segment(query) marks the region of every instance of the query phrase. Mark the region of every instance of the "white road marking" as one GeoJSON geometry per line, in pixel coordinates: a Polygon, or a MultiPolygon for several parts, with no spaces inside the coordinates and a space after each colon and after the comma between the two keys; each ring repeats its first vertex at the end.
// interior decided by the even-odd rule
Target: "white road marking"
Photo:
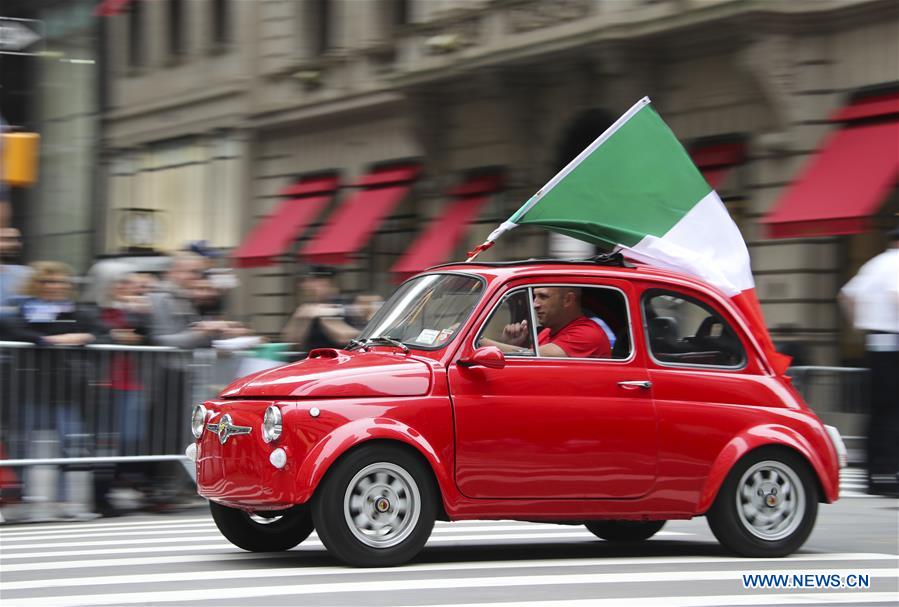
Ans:
{"type": "Polygon", "coordinates": [[[795,593],[746,595],[681,596],[567,600],[495,602],[487,603],[458,603],[428,606],[431,607],[594,607],[718,607],[722,605],[744,606],[767,605],[809,605],[860,603],[896,603],[898,595],[894,592],[843,592],[825,593],[795,593]]]}
{"type": "MultiPolygon", "coordinates": [[[[739,580],[741,573],[737,571],[680,571],[644,572],[527,576],[504,576],[498,577],[370,581],[360,582],[334,582],[293,584],[280,586],[228,587],[227,595],[228,600],[292,595],[327,594],[331,595],[364,592],[385,592],[496,587],[505,588],[509,587],[637,583],[730,580],[739,580]]],[[[143,591],[128,593],[93,594],[63,597],[59,596],[17,599],[17,607],[33,607],[45,605],[56,607],[73,607],[81,605],[118,605],[161,602],[185,602],[210,599],[210,591],[221,590],[212,585],[208,588],[185,590],[143,591]]],[[[866,572],[874,579],[899,577],[899,569],[873,569],[866,572]]],[[[828,571],[833,574],[845,575],[858,573],[857,569],[828,571]]]]}
{"type": "MultiPolygon", "coordinates": [[[[121,544],[121,540],[139,536],[179,535],[181,539],[169,539],[163,538],[139,540],[148,543],[180,542],[197,541],[198,537],[184,537],[192,530],[200,534],[207,534],[212,537],[221,536],[213,523],[188,529],[149,531],[130,531],[124,530],[120,531],[95,533],[83,532],[73,535],[68,534],[58,537],[22,537],[8,538],[0,535],[4,547],[18,549],[41,547],[94,546],[121,544]],[[41,540],[74,540],[81,537],[86,538],[111,537],[119,539],[115,541],[78,542],[41,542],[41,540]]],[[[578,526],[569,527],[561,525],[539,524],[483,526],[478,528],[466,527],[435,527],[433,534],[437,535],[478,532],[513,531],[527,532],[556,531],[563,529],[583,529],[578,526]]],[[[680,536],[693,535],[685,532],[661,531],[655,535],[680,536]]]]}
{"type": "MultiPolygon", "coordinates": [[[[37,558],[91,556],[110,554],[133,554],[138,551],[143,553],[162,552],[176,552],[210,550],[220,549],[232,546],[229,542],[223,539],[219,542],[178,546],[159,546],[143,548],[136,546],[132,547],[89,550],[75,550],[48,552],[34,552],[9,554],[5,549],[0,555],[0,559],[4,562],[11,562],[20,559],[37,558]]],[[[499,534],[444,536],[433,536],[428,540],[428,544],[439,543],[482,541],[527,540],[539,541],[548,539],[555,540],[590,540],[601,541],[588,531],[575,530],[571,531],[538,534],[530,533],[507,533],[499,534]]],[[[301,545],[320,547],[322,543],[308,540],[301,545]]],[[[191,538],[190,542],[196,542],[196,538],[191,538]]],[[[119,545],[123,542],[115,542],[119,545]]]]}
{"type": "MultiPolygon", "coordinates": [[[[762,563],[821,562],[847,560],[855,562],[862,561],[899,561],[899,555],[876,553],[830,553],[826,554],[804,554],[781,558],[761,558],[749,559],[737,557],[617,557],[501,561],[473,562],[474,567],[488,569],[495,565],[504,567],[506,563],[525,567],[573,564],[580,565],[623,565],[632,564],[641,565],[671,563],[676,564],[731,563],[762,563]]],[[[5,573],[75,569],[128,567],[188,563],[217,563],[221,561],[302,558],[305,551],[295,550],[275,553],[257,553],[243,552],[209,553],[184,556],[172,555],[166,556],[54,561],[44,561],[20,564],[4,564],[1,570],[5,573]]],[[[411,568],[455,568],[464,564],[441,563],[430,565],[411,565],[400,568],[404,570],[411,568]]],[[[342,570],[348,573],[359,573],[356,569],[342,570]]],[[[305,571],[302,565],[297,565],[297,571],[305,571]]],[[[378,571],[375,567],[366,571],[378,571]]],[[[387,568],[396,572],[399,568],[387,568]]]]}
{"type": "MultiPolygon", "coordinates": [[[[673,558],[599,558],[544,560],[524,560],[480,562],[423,564],[389,568],[350,569],[332,566],[316,567],[286,567],[266,569],[260,568],[218,571],[157,573],[47,579],[0,583],[0,590],[6,591],[58,587],[96,586],[150,583],[191,582],[212,580],[253,579],[287,577],[326,576],[342,576],[366,574],[383,574],[404,575],[409,573],[426,572],[450,573],[456,571],[514,570],[544,568],[566,568],[607,567],[617,565],[640,565],[660,564],[669,565],[696,564],[705,565],[747,563],[747,559],[733,558],[709,559],[673,558]]],[[[813,564],[829,561],[846,560],[859,555],[810,555],[787,559],[764,559],[765,562],[782,565],[786,562],[792,571],[804,571],[796,568],[798,563],[813,564]]],[[[876,555],[876,559],[864,557],[858,560],[887,560],[898,558],[887,555],[876,555]]],[[[742,571],[731,570],[732,577],[738,579],[742,571]]],[[[757,564],[760,559],[751,559],[750,563],[757,564]]],[[[778,569],[776,573],[783,573],[784,569],[778,569]]],[[[816,568],[815,573],[824,573],[816,568]]]]}

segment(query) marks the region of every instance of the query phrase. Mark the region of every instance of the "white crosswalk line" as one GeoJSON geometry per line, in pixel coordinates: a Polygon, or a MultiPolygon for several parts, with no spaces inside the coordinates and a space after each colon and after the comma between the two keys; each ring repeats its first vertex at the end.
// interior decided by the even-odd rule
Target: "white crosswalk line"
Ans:
{"type": "MultiPolygon", "coordinates": [[[[51,539],[72,540],[83,538],[153,536],[144,541],[151,543],[163,543],[167,541],[195,541],[200,534],[206,534],[212,537],[221,537],[214,523],[210,523],[186,529],[172,530],[137,531],[119,530],[113,532],[93,533],[86,531],[73,535],[62,535],[56,539],[44,536],[35,538],[19,536],[8,538],[0,534],[3,544],[7,548],[15,548],[85,546],[117,545],[121,541],[99,541],[93,542],[75,541],[67,543],[42,541],[51,539]],[[168,540],[157,536],[178,535],[182,538],[168,540]],[[191,531],[195,534],[185,538],[191,531]]],[[[437,527],[433,530],[435,535],[492,531],[514,531],[527,532],[556,531],[565,527],[558,525],[525,523],[516,525],[483,526],[476,529],[469,527],[437,527]]],[[[679,536],[690,535],[682,532],[661,531],[657,535],[679,536]]],[[[1,553],[4,547],[0,547],[1,553]]]]}
{"type": "MultiPolygon", "coordinates": [[[[594,535],[585,529],[577,530],[546,533],[519,533],[479,534],[444,536],[432,536],[428,541],[428,545],[456,542],[468,542],[483,541],[500,542],[510,540],[525,540],[536,542],[547,540],[576,540],[599,541],[594,535]]],[[[10,562],[19,559],[38,558],[90,556],[120,554],[133,554],[136,549],[133,545],[125,548],[100,549],[18,553],[10,554],[5,550],[0,553],[0,562],[10,562]]],[[[236,550],[225,538],[218,542],[196,544],[193,538],[190,545],[156,546],[140,548],[141,552],[148,553],[217,550],[232,548],[236,550]]],[[[305,547],[322,547],[320,542],[308,540],[301,545],[305,547]]]]}
{"type": "MultiPolygon", "coordinates": [[[[700,581],[729,580],[740,580],[740,573],[736,571],[647,571],[639,572],[582,574],[536,575],[464,578],[368,581],[362,582],[327,582],[296,584],[277,586],[231,587],[227,589],[228,600],[294,595],[328,594],[332,595],[365,592],[392,592],[416,590],[461,589],[468,588],[573,585],[700,581]]],[[[209,599],[211,590],[219,590],[214,586],[200,589],[80,595],[63,597],[24,599],[17,601],[19,607],[50,605],[54,607],[73,607],[81,605],[119,605],[160,602],[186,602],[209,599]]],[[[869,574],[874,579],[899,577],[899,569],[870,569],[869,574]]],[[[828,571],[842,576],[857,573],[856,569],[828,571]]]]}
{"type": "MultiPolygon", "coordinates": [[[[201,523],[214,524],[210,516],[207,513],[186,518],[158,518],[154,520],[128,520],[118,519],[114,521],[96,521],[81,523],[58,522],[49,524],[29,524],[18,527],[6,528],[0,527],[0,537],[8,535],[28,534],[39,532],[51,534],[67,531],[129,529],[137,527],[145,529],[162,528],[170,528],[176,526],[189,526],[201,523]]],[[[437,521],[434,527],[451,526],[467,526],[478,527],[486,525],[506,524],[511,525],[522,524],[522,521],[506,520],[467,520],[453,522],[437,521]]]]}
{"type": "MultiPolygon", "coordinates": [[[[421,572],[439,572],[478,571],[512,569],[566,568],[609,567],[617,565],[634,565],[643,566],[659,564],[668,565],[696,564],[708,566],[747,563],[746,559],[736,558],[636,558],[598,558],[543,560],[521,560],[466,563],[446,563],[403,566],[399,568],[369,568],[362,570],[331,567],[304,567],[236,569],[217,571],[203,571],[202,581],[240,579],[265,579],[283,577],[329,576],[357,576],[361,574],[395,574],[404,575],[421,572]]],[[[89,577],[45,579],[18,582],[0,583],[0,590],[6,591],[41,588],[174,582],[185,581],[197,581],[197,572],[175,572],[173,573],[112,575],[89,577]]],[[[885,555],[838,555],[812,555],[787,559],[753,559],[751,563],[765,562],[780,565],[789,564],[792,570],[800,571],[798,564],[818,564],[829,561],[853,559],[860,560],[896,560],[897,556],[885,555]]],[[[740,572],[731,570],[734,577],[738,577],[740,572]]]]}
{"type": "Polygon", "coordinates": [[[428,607],[596,607],[704,607],[774,605],[816,605],[858,603],[896,603],[898,594],[891,592],[842,592],[838,593],[798,593],[767,595],[726,595],[704,596],[664,596],[631,598],[529,601],[478,603],[458,603],[434,605],[428,607]]]}
{"type": "MultiPolygon", "coordinates": [[[[102,521],[88,523],[0,527],[0,596],[3,607],[44,607],[181,605],[227,599],[223,604],[368,604],[415,605],[445,603],[444,607],[708,607],[721,605],[898,604],[899,554],[873,553],[801,552],[785,558],[748,559],[707,550],[714,541],[702,521],[676,521],[646,544],[648,556],[628,556],[633,550],[621,550],[595,537],[584,526],[502,520],[437,522],[422,561],[398,567],[360,569],[342,566],[327,554],[315,533],[295,550],[271,553],[244,552],[224,539],[206,511],[189,517],[102,521]],[[742,589],[741,576],[746,573],[837,575],[870,575],[871,589],[742,589]],[[693,537],[701,552],[685,551],[699,556],[675,556],[679,543],[663,541],[667,538],[693,537]]],[[[870,507],[859,501],[852,508],[870,507]]],[[[886,543],[885,551],[897,552],[886,543]]],[[[843,491],[851,486],[843,479],[843,491]]]]}
{"type": "Polygon", "coordinates": [[[7,534],[26,533],[36,531],[46,530],[52,532],[62,528],[68,530],[89,528],[96,529],[114,527],[153,526],[167,525],[171,526],[184,524],[189,525],[194,523],[198,520],[202,520],[201,517],[194,516],[187,518],[166,518],[164,523],[159,520],[122,521],[118,520],[113,522],[97,521],[85,523],[76,523],[60,522],[36,524],[30,524],[14,529],[4,529],[0,530],[0,536],[7,534]]]}
{"type": "MultiPolygon", "coordinates": [[[[186,563],[190,564],[213,563],[238,560],[255,560],[291,558],[303,558],[304,552],[295,550],[282,553],[254,553],[242,552],[212,553],[184,556],[177,555],[83,560],[45,561],[20,564],[4,564],[2,568],[3,573],[98,568],[107,569],[121,567],[148,566],[186,563]]],[[[671,557],[614,557],[565,559],[506,561],[528,567],[535,563],[560,564],[568,563],[590,565],[623,565],[634,564],[639,566],[654,564],[746,563],[748,559],[737,557],[671,557]]],[[[899,561],[899,555],[876,553],[827,553],[825,554],[795,555],[783,558],[754,558],[751,563],[824,562],[846,560],[854,562],[865,561],[899,561]]],[[[489,563],[474,563],[474,568],[491,568],[489,563]]],[[[455,568],[456,564],[440,564],[433,567],[455,568]]],[[[340,570],[350,574],[357,569],[340,570]]],[[[419,565],[403,567],[404,572],[409,567],[419,567],[419,565]]]]}

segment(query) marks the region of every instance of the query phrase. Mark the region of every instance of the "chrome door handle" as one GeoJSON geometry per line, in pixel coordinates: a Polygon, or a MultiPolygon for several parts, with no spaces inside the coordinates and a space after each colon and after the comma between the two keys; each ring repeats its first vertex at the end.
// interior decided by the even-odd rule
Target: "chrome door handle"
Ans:
{"type": "Polygon", "coordinates": [[[648,381],[639,380],[635,381],[622,381],[618,382],[618,385],[626,389],[633,389],[637,388],[646,389],[650,389],[652,386],[652,382],[648,381]]]}

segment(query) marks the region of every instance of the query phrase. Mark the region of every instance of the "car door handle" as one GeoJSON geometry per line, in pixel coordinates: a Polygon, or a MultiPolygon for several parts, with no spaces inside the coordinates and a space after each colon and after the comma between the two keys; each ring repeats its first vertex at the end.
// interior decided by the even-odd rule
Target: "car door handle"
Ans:
{"type": "Polygon", "coordinates": [[[625,389],[632,390],[637,388],[646,389],[650,389],[652,386],[652,382],[643,380],[638,380],[634,381],[622,381],[618,382],[618,385],[625,389]]]}

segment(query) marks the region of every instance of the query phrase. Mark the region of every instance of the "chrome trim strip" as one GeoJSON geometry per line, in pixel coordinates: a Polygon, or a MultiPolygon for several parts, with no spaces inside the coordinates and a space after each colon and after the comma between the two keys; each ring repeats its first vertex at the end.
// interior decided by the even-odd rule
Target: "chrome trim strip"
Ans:
{"type": "Polygon", "coordinates": [[[252,429],[250,426],[242,426],[234,425],[230,414],[225,414],[220,418],[218,422],[207,424],[207,430],[218,435],[220,443],[224,445],[231,436],[244,435],[250,434],[252,429]]]}

